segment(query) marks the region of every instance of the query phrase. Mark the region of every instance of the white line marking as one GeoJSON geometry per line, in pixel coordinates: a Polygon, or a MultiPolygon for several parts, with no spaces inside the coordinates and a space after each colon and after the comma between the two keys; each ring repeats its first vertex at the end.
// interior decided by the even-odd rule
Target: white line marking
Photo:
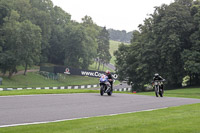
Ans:
{"type": "Polygon", "coordinates": [[[139,112],[152,111],[156,110],[165,109],[169,107],[162,107],[164,108],[151,109],[138,111],[130,112],[120,113],[105,115],[94,116],[88,117],[84,117],[78,118],[66,119],[51,121],[40,122],[26,123],[17,124],[5,125],[0,126],[0,128],[9,127],[22,126],[29,125],[44,124],[50,123],[61,122],[75,120],[84,119],[91,118],[95,118],[109,116],[113,116],[125,114],[135,113],[139,112]]]}

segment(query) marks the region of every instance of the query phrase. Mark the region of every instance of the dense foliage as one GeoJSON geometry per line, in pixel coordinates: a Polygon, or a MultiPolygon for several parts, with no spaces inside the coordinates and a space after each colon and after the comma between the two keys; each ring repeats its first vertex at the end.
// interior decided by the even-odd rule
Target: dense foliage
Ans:
{"type": "Polygon", "coordinates": [[[176,87],[181,87],[183,80],[184,76],[189,76],[190,80],[189,85],[200,85],[200,28],[200,1],[184,0],[176,0],[168,6],[164,4],[159,7],[156,7],[154,13],[150,15],[150,17],[144,20],[144,24],[139,26],[139,31],[133,31],[133,37],[131,41],[131,45],[120,45],[119,50],[115,52],[117,68],[121,80],[128,78],[129,83],[133,81],[133,88],[136,89],[142,90],[146,84],[150,84],[152,80],[154,73],[158,73],[167,80],[166,85],[171,88],[176,87]]]}
{"type": "Polygon", "coordinates": [[[117,41],[125,43],[130,43],[132,37],[132,33],[134,32],[128,32],[125,30],[119,31],[121,30],[108,29],[108,30],[110,37],[111,40],[117,41]]]}
{"type": "Polygon", "coordinates": [[[105,27],[103,28],[99,26],[94,23],[91,17],[87,16],[83,18],[81,23],[76,22],[71,19],[71,15],[66,12],[62,9],[60,7],[54,6],[51,0],[0,0],[0,70],[4,73],[9,72],[9,76],[11,77],[13,73],[17,71],[16,67],[20,65],[25,65],[25,75],[27,67],[32,65],[46,63],[51,63],[55,64],[64,65],[70,67],[82,68],[87,69],[90,64],[91,64],[101,55],[107,53],[108,58],[101,58],[100,63],[105,63],[109,62],[110,56],[108,46],[109,48],[109,36],[108,32],[105,27]],[[103,42],[98,40],[103,36],[105,36],[103,42]],[[97,48],[101,47],[101,49],[97,48]]]}

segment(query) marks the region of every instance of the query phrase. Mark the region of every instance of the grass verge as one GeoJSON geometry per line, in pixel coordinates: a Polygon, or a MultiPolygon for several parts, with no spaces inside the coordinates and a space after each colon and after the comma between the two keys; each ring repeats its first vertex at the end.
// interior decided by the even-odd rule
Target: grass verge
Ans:
{"type": "Polygon", "coordinates": [[[19,95],[29,95],[44,94],[63,94],[78,93],[95,93],[100,92],[96,90],[92,90],[78,89],[66,89],[64,90],[20,90],[8,91],[4,91],[0,92],[0,96],[4,96],[19,95]]]}
{"type": "Polygon", "coordinates": [[[16,75],[14,76],[10,79],[6,77],[3,77],[3,85],[0,86],[0,88],[7,88],[30,87],[56,87],[61,86],[78,85],[83,85],[94,84],[98,84],[98,79],[96,78],[87,77],[79,76],[70,76],[64,75],[66,76],[62,77],[58,80],[54,80],[48,79],[42,76],[37,73],[27,73],[27,75],[26,76],[22,75],[16,75]]]}
{"type": "Polygon", "coordinates": [[[200,104],[194,104],[192,105],[188,105],[177,107],[172,107],[165,109],[156,110],[148,112],[142,112],[127,114],[125,114],[114,116],[96,117],[84,119],[74,120],[69,121],[52,123],[35,125],[31,125],[14,127],[0,128],[0,133],[153,133],[157,132],[168,133],[199,133],[200,131],[199,122],[200,124],[200,104]]]}

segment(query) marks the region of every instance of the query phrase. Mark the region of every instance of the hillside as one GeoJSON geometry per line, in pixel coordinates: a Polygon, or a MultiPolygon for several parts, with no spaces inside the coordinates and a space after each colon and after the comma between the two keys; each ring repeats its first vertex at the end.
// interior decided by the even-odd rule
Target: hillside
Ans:
{"type": "MultiPolygon", "coordinates": [[[[112,57],[110,63],[114,65],[115,63],[115,59],[116,59],[114,55],[114,51],[115,53],[116,49],[117,51],[119,46],[122,42],[110,40],[110,50],[109,50],[112,57]]],[[[123,43],[128,45],[130,43],[123,43]]]]}

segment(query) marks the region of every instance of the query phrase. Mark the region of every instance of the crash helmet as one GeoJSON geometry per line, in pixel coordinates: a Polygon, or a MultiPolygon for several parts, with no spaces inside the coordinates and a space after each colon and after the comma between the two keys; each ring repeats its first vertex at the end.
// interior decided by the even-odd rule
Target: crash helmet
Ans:
{"type": "Polygon", "coordinates": [[[106,75],[109,75],[110,73],[110,71],[108,70],[106,70],[106,75]]]}
{"type": "Polygon", "coordinates": [[[160,75],[157,73],[155,73],[154,76],[157,77],[160,75]]]}

